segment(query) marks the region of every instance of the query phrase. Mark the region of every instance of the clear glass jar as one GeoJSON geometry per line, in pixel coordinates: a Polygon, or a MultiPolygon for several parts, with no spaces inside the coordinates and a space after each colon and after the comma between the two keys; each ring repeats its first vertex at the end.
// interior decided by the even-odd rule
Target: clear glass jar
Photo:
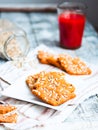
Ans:
{"type": "Polygon", "coordinates": [[[24,30],[18,27],[14,24],[7,20],[1,20],[0,23],[0,57],[4,59],[10,60],[14,60],[18,58],[24,57],[26,56],[28,52],[30,47],[26,34],[24,30]]]}

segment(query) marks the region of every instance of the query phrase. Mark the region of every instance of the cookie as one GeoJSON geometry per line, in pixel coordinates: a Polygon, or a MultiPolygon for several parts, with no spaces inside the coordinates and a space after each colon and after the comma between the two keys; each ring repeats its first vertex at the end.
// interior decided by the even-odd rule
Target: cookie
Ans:
{"type": "Polygon", "coordinates": [[[40,62],[44,64],[49,64],[60,68],[61,67],[58,61],[58,55],[54,55],[50,53],[42,51],[38,51],[38,55],[37,56],[40,62]]]}
{"type": "Polygon", "coordinates": [[[16,123],[17,121],[17,114],[15,112],[14,114],[10,114],[8,115],[4,114],[0,114],[0,123],[16,123]]]}
{"type": "Polygon", "coordinates": [[[53,55],[43,51],[38,51],[38,55],[37,56],[40,62],[44,64],[49,64],[48,59],[49,58],[53,56],[53,55]]]}
{"type": "Polygon", "coordinates": [[[0,114],[5,114],[14,110],[16,110],[16,107],[8,104],[4,104],[0,105],[0,114]]]}
{"type": "Polygon", "coordinates": [[[75,87],[71,84],[66,81],[65,78],[65,74],[62,72],[47,72],[43,71],[37,74],[32,76],[28,76],[26,80],[27,85],[30,89],[32,93],[33,94],[43,101],[51,105],[56,106],[57,106],[64,103],[65,102],[75,97],[76,96],[74,92],[75,91],[75,87]]]}
{"type": "Polygon", "coordinates": [[[67,55],[63,56],[65,55],[61,56],[58,58],[59,62],[61,65],[64,71],[65,71],[69,74],[74,75],[87,75],[91,74],[91,69],[88,67],[87,66],[84,62],[77,57],[73,58],[71,56],[67,55]]]}

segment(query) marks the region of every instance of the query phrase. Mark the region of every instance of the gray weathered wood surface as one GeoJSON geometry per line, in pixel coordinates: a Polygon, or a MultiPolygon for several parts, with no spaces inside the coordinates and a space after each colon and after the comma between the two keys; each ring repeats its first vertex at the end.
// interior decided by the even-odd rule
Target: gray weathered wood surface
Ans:
{"type": "MultiPolygon", "coordinates": [[[[10,13],[5,12],[1,12],[0,14],[0,18],[8,19],[15,23],[17,25],[24,29],[26,31],[29,42],[30,42],[31,48],[32,49],[36,48],[38,45],[43,44],[44,44],[50,47],[55,50],[60,48],[59,43],[59,36],[57,20],[57,14],[55,13],[40,13],[28,12],[30,13],[22,12],[23,13],[17,12],[18,13],[12,12],[8,12],[10,13]]],[[[97,130],[98,126],[98,125],[96,125],[98,121],[98,96],[96,95],[92,96],[86,100],[77,107],[65,122],[65,123],[69,123],[73,128],[73,124],[76,125],[76,129],[71,128],[73,129],[71,130],[83,130],[81,129],[90,130],[97,130]],[[82,127],[77,127],[78,125],[78,124],[82,127]]],[[[76,56],[78,56],[88,62],[97,66],[98,66],[98,35],[95,31],[91,24],[88,22],[87,21],[84,34],[81,48],[72,51],[74,52],[76,56]]],[[[7,61],[0,59],[0,65],[4,64],[7,61]]],[[[97,93],[98,95],[98,92],[96,92],[97,93]]],[[[66,52],[66,49],[65,50],[66,52]]]]}

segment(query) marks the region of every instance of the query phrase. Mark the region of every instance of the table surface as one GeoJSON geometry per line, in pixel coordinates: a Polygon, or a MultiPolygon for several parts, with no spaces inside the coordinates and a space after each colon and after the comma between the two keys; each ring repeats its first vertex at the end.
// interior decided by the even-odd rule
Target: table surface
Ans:
{"type": "MultiPolygon", "coordinates": [[[[11,20],[13,22],[17,25],[24,29],[26,31],[28,40],[29,40],[31,46],[31,50],[37,47],[38,45],[43,44],[44,44],[50,47],[55,50],[61,48],[59,45],[59,36],[57,20],[57,15],[56,13],[52,13],[30,12],[29,13],[23,12],[8,12],[10,13],[5,12],[1,12],[0,14],[0,18],[7,19],[11,20]]],[[[65,121],[65,122],[63,123],[68,124],[73,126],[69,129],[72,130],[78,130],[82,129],[89,130],[96,130],[98,127],[98,125],[96,125],[98,121],[98,97],[97,95],[91,96],[91,97],[87,99],[82,103],[78,105],[78,106],[65,121]],[[81,127],[78,126],[80,125],[81,127]]],[[[82,42],[82,46],[78,49],[74,50],[70,50],[68,51],[73,51],[75,55],[83,59],[88,62],[97,66],[98,64],[98,35],[92,26],[89,22],[86,22],[86,24],[83,38],[82,42]]],[[[7,61],[0,59],[0,65],[4,64],[7,61]]],[[[98,94],[98,92],[95,93],[98,94]]],[[[62,129],[64,128],[63,126],[62,129]]]]}

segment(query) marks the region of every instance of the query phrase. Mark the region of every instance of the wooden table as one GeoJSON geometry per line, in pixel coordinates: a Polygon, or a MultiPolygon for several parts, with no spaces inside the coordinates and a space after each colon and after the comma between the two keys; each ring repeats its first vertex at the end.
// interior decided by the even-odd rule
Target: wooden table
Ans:
{"type": "MultiPolygon", "coordinates": [[[[5,18],[10,20],[25,30],[27,34],[27,36],[31,46],[31,50],[37,47],[38,45],[43,44],[44,44],[50,47],[55,50],[60,49],[61,49],[59,45],[59,36],[57,20],[57,15],[56,13],[52,13],[28,12],[8,12],[10,13],[5,12],[1,12],[0,14],[0,18],[5,18]]],[[[49,126],[46,128],[43,127],[45,130],[49,128],[52,129],[52,128],[55,129],[61,128],[60,129],[75,130],[97,130],[98,128],[98,124],[97,126],[98,120],[98,95],[97,97],[98,92],[96,92],[96,95],[93,95],[80,104],[78,106],[63,123],[62,126],[58,126],[53,125],[49,126]]],[[[83,35],[82,45],[79,49],[73,50],[68,50],[71,51],[77,56],[81,58],[91,64],[98,66],[98,35],[92,26],[89,22],[87,22],[85,28],[84,37],[83,35]]],[[[7,61],[0,59],[0,65],[4,64],[7,61]]],[[[62,49],[65,50],[66,52],[66,49],[62,49]]]]}

